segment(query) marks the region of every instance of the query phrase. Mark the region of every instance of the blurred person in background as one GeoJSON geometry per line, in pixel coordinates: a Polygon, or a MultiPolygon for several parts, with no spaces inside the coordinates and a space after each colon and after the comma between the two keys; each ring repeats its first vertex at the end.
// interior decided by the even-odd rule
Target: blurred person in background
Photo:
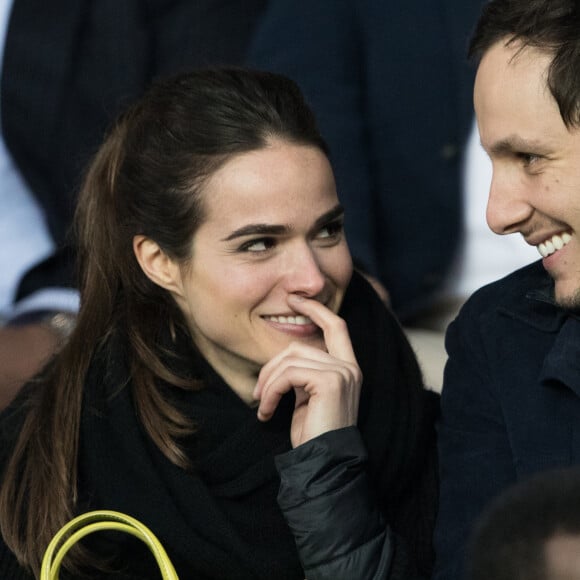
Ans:
{"type": "Polygon", "coordinates": [[[577,467],[544,472],[524,481],[512,485],[491,502],[478,521],[469,547],[467,562],[467,580],[580,580],[580,472],[577,467]]]}
{"type": "Polygon", "coordinates": [[[194,67],[215,64],[237,64],[244,60],[248,39],[267,0],[234,0],[226,2],[175,0],[52,0],[7,0],[0,3],[0,43],[1,63],[0,112],[1,116],[0,161],[0,409],[8,403],[26,379],[33,375],[71,332],[78,308],[78,296],[67,235],[84,167],[99,144],[106,128],[125,104],[140,94],[155,77],[194,67]]]}

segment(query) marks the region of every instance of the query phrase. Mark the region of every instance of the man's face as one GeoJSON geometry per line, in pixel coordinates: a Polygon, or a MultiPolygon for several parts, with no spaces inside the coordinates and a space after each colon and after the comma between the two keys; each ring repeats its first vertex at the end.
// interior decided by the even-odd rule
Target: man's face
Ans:
{"type": "Polygon", "coordinates": [[[580,131],[576,128],[568,129],[561,118],[557,104],[547,87],[547,70],[552,56],[535,48],[522,48],[518,42],[506,47],[504,39],[489,49],[480,63],[474,88],[474,103],[482,144],[492,161],[493,175],[487,210],[488,226],[497,234],[521,233],[527,243],[536,246],[543,258],[543,265],[554,280],[556,301],[563,307],[580,309],[580,240],[576,234],[580,231],[580,131]]]}

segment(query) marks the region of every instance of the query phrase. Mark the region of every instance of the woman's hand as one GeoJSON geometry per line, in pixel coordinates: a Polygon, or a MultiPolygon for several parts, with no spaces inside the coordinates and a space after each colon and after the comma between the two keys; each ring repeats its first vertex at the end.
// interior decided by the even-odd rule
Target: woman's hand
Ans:
{"type": "Polygon", "coordinates": [[[355,357],[345,321],[319,302],[292,294],[288,300],[289,305],[299,313],[309,317],[322,330],[327,352],[296,341],[261,368],[253,398],[259,399],[258,418],[263,421],[270,419],[283,395],[293,389],[296,396],[296,404],[291,427],[291,440],[294,447],[328,431],[354,425],[357,420],[362,374],[355,357]]]}

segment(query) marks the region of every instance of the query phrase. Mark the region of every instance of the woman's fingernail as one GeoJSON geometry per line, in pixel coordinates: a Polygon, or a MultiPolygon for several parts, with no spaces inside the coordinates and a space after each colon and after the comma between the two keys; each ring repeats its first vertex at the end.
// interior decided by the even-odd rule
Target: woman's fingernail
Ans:
{"type": "Polygon", "coordinates": [[[304,302],[305,298],[303,296],[294,294],[290,294],[288,298],[290,301],[297,302],[304,302]]]}

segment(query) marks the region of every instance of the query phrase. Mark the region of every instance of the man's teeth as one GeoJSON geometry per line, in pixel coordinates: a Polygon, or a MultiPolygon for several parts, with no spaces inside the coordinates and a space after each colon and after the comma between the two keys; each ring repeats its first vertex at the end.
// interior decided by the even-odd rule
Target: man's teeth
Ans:
{"type": "Polygon", "coordinates": [[[542,257],[544,258],[548,256],[561,249],[571,241],[571,235],[567,233],[564,233],[560,235],[555,235],[543,242],[538,245],[537,248],[542,257]]]}
{"type": "Polygon", "coordinates": [[[267,319],[271,321],[283,324],[303,325],[312,324],[312,320],[308,317],[299,315],[297,316],[268,316],[267,319]]]}

